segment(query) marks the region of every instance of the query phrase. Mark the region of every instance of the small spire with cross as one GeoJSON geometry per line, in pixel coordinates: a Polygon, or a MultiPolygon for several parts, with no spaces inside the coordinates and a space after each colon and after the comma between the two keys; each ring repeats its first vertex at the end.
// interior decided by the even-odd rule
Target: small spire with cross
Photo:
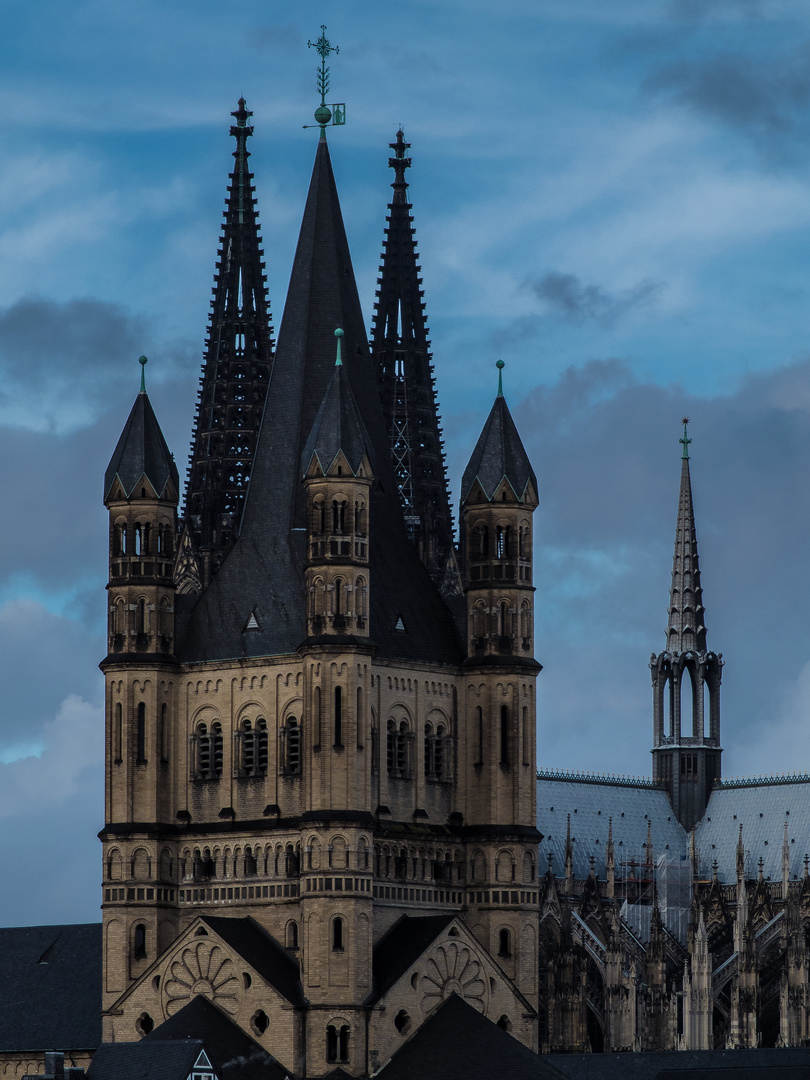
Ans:
{"type": "Polygon", "coordinates": [[[139,362],[141,366],[141,370],[140,393],[146,393],[145,378],[145,365],[147,364],[148,360],[144,354],[139,357],[139,362]]]}
{"type": "Polygon", "coordinates": [[[688,430],[689,418],[685,416],[682,418],[683,430],[683,436],[679,441],[683,446],[682,458],[688,460],[689,456],[688,447],[692,440],[688,436],[688,430]]]}
{"type": "Polygon", "coordinates": [[[502,371],[505,365],[504,361],[500,359],[496,362],[496,366],[498,369],[498,390],[497,397],[503,397],[502,375],[502,371]]]}
{"type": "Polygon", "coordinates": [[[336,359],[335,366],[338,367],[342,366],[342,359],[341,344],[344,333],[343,329],[339,328],[334,331],[336,339],[336,359]]]}

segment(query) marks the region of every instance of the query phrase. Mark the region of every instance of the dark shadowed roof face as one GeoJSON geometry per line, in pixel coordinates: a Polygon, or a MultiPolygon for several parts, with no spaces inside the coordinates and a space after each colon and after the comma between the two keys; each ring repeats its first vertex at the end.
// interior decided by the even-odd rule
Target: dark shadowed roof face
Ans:
{"type": "Polygon", "coordinates": [[[94,1049],[101,1039],[102,924],[81,924],[0,929],[0,984],[3,988],[2,1003],[0,1010],[0,1053],[15,1050],[94,1049]]]}
{"type": "Polygon", "coordinates": [[[335,367],[335,328],[342,328],[345,373],[374,452],[375,480],[371,491],[369,520],[370,602],[369,635],[380,656],[458,665],[463,659],[463,649],[450,611],[439,596],[406,533],[393,472],[390,450],[327,146],[324,139],[319,143],[294,263],[240,534],[218,573],[189,617],[178,616],[177,654],[184,662],[291,654],[306,637],[304,570],[306,562],[307,517],[301,464],[305,443],[313,428],[335,367]],[[252,613],[259,628],[245,631],[252,613]]]}
{"type": "Polygon", "coordinates": [[[203,920],[222,940],[237,952],[283,996],[293,1005],[302,1005],[304,1001],[298,965],[279,945],[267,931],[251,918],[231,918],[223,916],[206,916],[203,920]]]}
{"type": "Polygon", "coordinates": [[[810,1062],[810,1049],[804,1048],[764,1049],[746,1050],[691,1051],[687,1050],[650,1052],[550,1055],[547,1060],[570,1080],[614,1080],[618,1076],[624,1080],[673,1080],[715,1077],[720,1080],[790,1080],[806,1073],[810,1062]]]}
{"type": "Polygon", "coordinates": [[[215,1070],[225,1080],[281,1080],[289,1074],[280,1064],[227,1015],[205,997],[198,995],[172,1017],[153,1030],[139,1045],[156,1042],[165,1044],[177,1040],[201,1040],[215,1070]]]}
{"type": "Polygon", "coordinates": [[[369,1000],[376,1001],[395,983],[422,954],[436,938],[453,921],[454,915],[420,917],[402,916],[373,948],[373,989],[369,1000]]]}
{"type": "Polygon", "coordinates": [[[507,479],[518,498],[523,499],[529,483],[537,493],[537,481],[530,462],[503,396],[499,395],[495,401],[463,476],[461,490],[461,503],[465,503],[477,478],[488,500],[492,499],[503,479],[507,479]]]}
{"type": "Polygon", "coordinates": [[[156,1041],[151,1043],[144,1040],[133,1043],[104,1043],[97,1049],[87,1073],[87,1080],[187,1080],[203,1047],[201,1039],[191,1039],[181,1042],[156,1041]]]}
{"type": "Polygon", "coordinates": [[[511,1080],[539,1080],[562,1077],[559,1071],[454,994],[441,1004],[377,1075],[382,1080],[494,1080],[507,1077],[511,1080]]]}
{"type": "Polygon", "coordinates": [[[365,455],[372,462],[373,456],[370,440],[355,400],[343,364],[335,367],[309,437],[306,442],[301,462],[301,474],[305,475],[315,455],[322,471],[325,475],[340,451],[344,454],[351,470],[356,474],[365,455]]]}
{"type": "Polygon", "coordinates": [[[104,496],[105,502],[117,476],[128,499],[139,479],[145,474],[157,494],[161,497],[169,480],[173,480],[175,488],[179,488],[178,471],[164,438],[147,394],[142,391],[136,399],[105,474],[104,485],[104,496]]]}

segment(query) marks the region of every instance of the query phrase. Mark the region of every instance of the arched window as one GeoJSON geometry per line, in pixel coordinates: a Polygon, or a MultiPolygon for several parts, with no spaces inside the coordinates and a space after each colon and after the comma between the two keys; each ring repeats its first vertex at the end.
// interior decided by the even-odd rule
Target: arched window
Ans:
{"type": "Polygon", "coordinates": [[[355,613],[358,627],[364,627],[367,614],[367,587],[364,579],[360,577],[357,581],[355,606],[356,605],[355,613]]]}
{"type": "Polygon", "coordinates": [[[410,735],[408,723],[404,720],[398,725],[393,718],[388,721],[387,733],[388,739],[387,749],[388,769],[390,777],[409,778],[410,769],[409,754],[410,735]]]}
{"type": "Polygon", "coordinates": [[[137,601],[136,614],[136,631],[138,635],[145,635],[147,632],[147,611],[145,599],[142,598],[137,601]]]}
{"type": "Polygon", "coordinates": [[[286,947],[289,949],[296,949],[299,947],[298,942],[298,925],[296,921],[292,920],[287,924],[286,931],[286,947]]]}
{"type": "Polygon", "coordinates": [[[140,522],[135,524],[135,548],[134,553],[137,557],[143,554],[143,527],[140,522]]]}
{"type": "Polygon", "coordinates": [[[521,635],[523,648],[529,649],[531,645],[532,630],[531,621],[531,607],[528,601],[523,601],[521,608],[521,635]]]}
{"type": "Polygon", "coordinates": [[[299,775],[301,770],[301,734],[300,727],[296,718],[292,717],[287,720],[285,731],[285,770],[288,774],[299,775]]]}
{"type": "Polygon", "coordinates": [[[147,764],[146,755],[146,707],[144,702],[139,702],[137,708],[136,735],[136,764],[143,765],[147,764]]]}
{"type": "Polygon", "coordinates": [[[254,774],[255,762],[255,740],[253,728],[251,721],[247,718],[242,722],[239,737],[241,755],[240,770],[243,775],[250,776],[254,774]]]}
{"type": "Polygon", "coordinates": [[[432,725],[428,723],[425,726],[424,751],[424,768],[425,776],[429,777],[435,775],[435,761],[434,757],[435,751],[435,740],[432,725]]]}
{"type": "Polygon", "coordinates": [[[502,705],[500,712],[500,763],[506,765],[510,763],[509,746],[509,711],[507,705],[502,705]]]}
{"type": "Polygon", "coordinates": [[[340,616],[343,614],[343,589],[344,587],[342,578],[335,578],[333,585],[333,615],[340,616]]]}
{"type": "Polygon", "coordinates": [[[121,702],[117,702],[115,707],[113,735],[113,752],[115,764],[121,764],[123,759],[123,707],[121,702]]]}
{"type": "Polygon", "coordinates": [[[211,739],[206,724],[200,723],[197,727],[195,736],[196,740],[196,772],[199,777],[204,778],[209,778],[211,774],[211,739]]]}
{"type": "Polygon", "coordinates": [[[364,705],[363,689],[358,686],[356,694],[356,714],[355,718],[356,730],[356,740],[357,748],[361,749],[363,745],[363,735],[365,726],[364,705]]]}
{"type": "Polygon", "coordinates": [[[445,742],[446,734],[444,725],[440,724],[437,726],[434,747],[434,770],[436,777],[440,779],[444,776],[445,766],[445,742]]]}
{"type": "Polygon", "coordinates": [[[335,499],[332,503],[333,531],[334,534],[343,534],[345,530],[345,516],[346,504],[345,500],[339,500],[335,499]]]}
{"type": "Polygon", "coordinates": [[[337,917],[333,920],[332,927],[332,949],[335,951],[342,951],[344,948],[344,923],[342,917],[337,917]]]}
{"type": "Polygon", "coordinates": [[[504,928],[499,931],[499,946],[498,955],[509,959],[512,955],[511,940],[511,934],[509,929],[504,928]]]}
{"type": "Polygon", "coordinates": [[[343,716],[343,708],[342,687],[338,686],[334,688],[334,748],[343,748],[342,728],[343,716]]]}
{"type": "Polygon", "coordinates": [[[505,558],[507,553],[506,548],[506,531],[504,527],[499,524],[496,528],[496,556],[499,560],[505,558]]]}
{"type": "Polygon", "coordinates": [[[315,726],[314,737],[315,735],[314,749],[320,749],[322,732],[321,728],[322,722],[321,699],[321,688],[317,685],[313,691],[313,718],[315,726]]]}
{"type": "Polygon", "coordinates": [[[486,621],[486,608],[483,600],[479,600],[473,607],[472,618],[472,632],[473,636],[476,641],[482,641],[485,635],[486,621]]]}
{"type": "Polygon", "coordinates": [[[338,1028],[333,1023],[327,1026],[326,1054],[327,1062],[333,1063],[337,1062],[346,1063],[349,1059],[349,1025],[342,1025],[338,1028]]]}
{"type": "Polygon", "coordinates": [[[252,850],[248,847],[245,851],[244,858],[244,877],[254,877],[257,873],[257,860],[252,850]]]}
{"type": "Polygon", "coordinates": [[[168,719],[168,707],[165,701],[161,706],[160,735],[160,754],[161,762],[167,762],[169,758],[169,742],[168,719]]]}
{"type": "Polygon", "coordinates": [[[211,747],[212,767],[213,775],[218,778],[222,775],[223,767],[223,743],[222,728],[220,722],[216,722],[212,724],[211,735],[211,747]]]}
{"type": "Polygon", "coordinates": [[[476,764],[483,764],[484,736],[483,711],[482,707],[476,707],[476,725],[477,747],[477,757],[476,764]]]}
{"type": "Polygon", "coordinates": [[[135,925],[133,933],[133,959],[140,960],[145,958],[147,954],[146,943],[146,927],[142,922],[135,925]]]}
{"type": "Polygon", "coordinates": [[[503,600],[498,603],[498,633],[501,638],[509,638],[511,635],[511,621],[508,601],[503,600]]]}

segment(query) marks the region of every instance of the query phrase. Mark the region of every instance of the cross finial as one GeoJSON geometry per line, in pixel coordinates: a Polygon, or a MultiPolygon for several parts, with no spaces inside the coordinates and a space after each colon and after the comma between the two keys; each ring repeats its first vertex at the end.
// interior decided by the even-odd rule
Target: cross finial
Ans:
{"type": "Polygon", "coordinates": [[[148,361],[146,355],[141,355],[139,358],[139,362],[141,366],[141,372],[140,393],[146,393],[145,380],[145,366],[148,361]]]}
{"type": "Polygon", "coordinates": [[[503,397],[502,376],[502,371],[505,365],[504,361],[500,359],[496,362],[496,366],[498,369],[498,390],[497,397],[503,397]]]}
{"type": "Polygon", "coordinates": [[[332,110],[326,105],[325,98],[330,86],[329,77],[329,68],[326,61],[330,53],[339,54],[339,47],[332,45],[326,36],[326,26],[322,23],[321,28],[322,34],[316,42],[308,41],[308,47],[314,47],[322,59],[316,78],[317,89],[321,97],[321,104],[315,112],[316,123],[321,127],[321,135],[325,138],[325,128],[332,119],[332,110]]]}
{"type": "Polygon", "coordinates": [[[344,335],[343,329],[337,328],[334,333],[337,340],[337,349],[335,366],[338,367],[342,366],[341,342],[344,335]]]}
{"type": "Polygon", "coordinates": [[[689,422],[690,422],[688,417],[682,417],[683,431],[683,436],[679,441],[683,446],[682,458],[688,460],[689,456],[688,447],[692,440],[688,436],[687,430],[689,422]]]}

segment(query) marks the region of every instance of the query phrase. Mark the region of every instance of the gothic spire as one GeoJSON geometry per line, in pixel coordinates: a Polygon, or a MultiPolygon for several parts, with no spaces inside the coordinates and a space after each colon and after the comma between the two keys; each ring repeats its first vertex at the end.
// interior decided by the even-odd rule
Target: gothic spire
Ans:
{"type": "Polygon", "coordinates": [[[246,139],[254,133],[244,98],[240,98],[229,133],[236,139],[235,164],[230,179],[217,262],[202,375],[192,441],[185,507],[186,522],[201,564],[204,586],[211,580],[236,536],[251,472],[273,357],[273,343],[262,244],[246,139]]]}
{"type": "Polygon", "coordinates": [[[691,441],[687,433],[688,418],[683,418],[684,432],[681,442],[683,446],[681,476],[674,553],[667,644],[668,651],[672,653],[688,652],[692,649],[702,653],[706,648],[706,633],[691,483],[688,447],[691,441]]]}
{"type": "Polygon", "coordinates": [[[453,548],[453,527],[440,422],[418,255],[405,173],[412,163],[406,152],[410,147],[400,129],[390,147],[394,152],[388,164],[394,170],[393,197],[389,205],[380,268],[371,343],[397,485],[408,533],[435,582],[442,580],[449,559],[455,567],[453,548]]]}

